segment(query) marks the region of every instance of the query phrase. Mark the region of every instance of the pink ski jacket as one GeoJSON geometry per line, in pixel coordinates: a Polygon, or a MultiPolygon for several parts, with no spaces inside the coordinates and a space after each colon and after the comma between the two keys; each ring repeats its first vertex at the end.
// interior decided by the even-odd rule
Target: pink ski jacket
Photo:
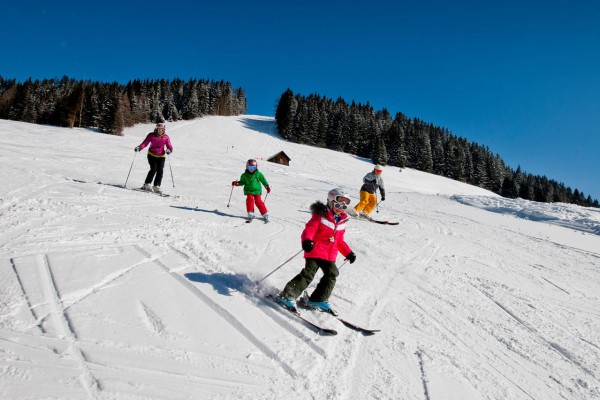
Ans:
{"type": "Polygon", "coordinates": [[[301,235],[301,242],[307,239],[314,241],[314,248],[309,252],[304,252],[304,258],[317,258],[335,262],[339,251],[344,257],[353,251],[351,249],[344,240],[345,224],[349,216],[345,213],[340,214],[339,222],[335,222],[334,215],[332,211],[321,202],[316,202],[311,205],[312,218],[306,224],[305,228],[301,235]]]}
{"type": "Polygon", "coordinates": [[[149,154],[156,157],[165,157],[165,151],[164,149],[165,145],[171,151],[173,151],[169,136],[166,134],[159,136],[153,132],[150,132],[145,139],[139,146],[142,149],[150,144],[148,151],[149,154]]]}

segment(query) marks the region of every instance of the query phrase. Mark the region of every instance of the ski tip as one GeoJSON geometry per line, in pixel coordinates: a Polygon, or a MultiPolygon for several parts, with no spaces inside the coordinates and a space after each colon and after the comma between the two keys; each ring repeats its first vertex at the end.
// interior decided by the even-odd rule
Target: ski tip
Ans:
{"type": "Polygon", "coordinates": [[[326,329],[324,328],[318,333],[324,336],[334,336],[338,334],[338,332],[332,329],[326,329]]]}
{"type": "Polygon", "coordinates": [[[379,330],[363,330],[361,332],[363,336],[371,336],[376,335],[374,334],[381,331],[379,330]]]}

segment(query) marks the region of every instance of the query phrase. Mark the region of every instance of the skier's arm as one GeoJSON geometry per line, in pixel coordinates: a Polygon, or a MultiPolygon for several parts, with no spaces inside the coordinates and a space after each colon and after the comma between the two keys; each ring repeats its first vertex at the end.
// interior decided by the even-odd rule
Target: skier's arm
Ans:
{"type": "Polygon", "coordinates": [[[151,138],[151,134],[149,133],[144,140],[138,147],[141,149],[145,148],[150,142],[151,138]]]}
{"type": "Polygon", "coordinates": [[[322,217],[316,214],[313,214],[312,218],[307,222],[305,228],[302,233],[301,236],[301,242],[302,242],[307,239],[312,240],[314,239],[315,235],[320,223],[321,218],[322,217]]]}
{"type": "Polygon", "coordinates": [[[381,200],[384,201],[385,199],[385,191],[383,179],[380,176],[378,179],[378,184],[381,196],[381,200]]]}
{"type": "Polygon", "coordinates": [[[351,249],[344,240],[340,240],[337,244],[338,249],[343,256],[346,257],[351,253],[352,253],[352,250],[351,249]]]}
{"type": "Polygon", "coordinates": [[[264,174],[261,173],[260,177],[259,178],[260,182],[262,183],[265,188],[269,186],[269,184],[264,175],[264,174]]]}

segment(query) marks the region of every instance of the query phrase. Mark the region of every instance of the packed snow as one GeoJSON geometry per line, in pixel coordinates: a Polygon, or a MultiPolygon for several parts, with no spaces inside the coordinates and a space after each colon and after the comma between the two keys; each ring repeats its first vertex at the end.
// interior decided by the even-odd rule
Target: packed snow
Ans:
{"type": "Polygon", "coordinates": [[[369,160],[334,151],[290,143],[279,138],[273,118],[246,115],[231,117],[210,117],[166,124],[175,151],[167,160],[162,188],[171,198],[133,190],[141,186],[149,167],[144,154],[132,151],[153,127],[150,123],[126,129],[122,138],[83,129],[69,129],[0,120],[2,182],[0,193],[0,398],[5,399],[492,399],[600,399],[600,215],[597,209],[505,199],[482,189],[410,169],[383,168],[387,195],[372,217],[401,223],[395,227],[351,219],[347,225],[346,240],[358,257],[352,265],[339,258],[340,275],[330,302],[344,319],[381,332],[368,337],[350,329],[328,314],[302,310],[307,319],[338,332],[337,336],[320,336],[262,296],[279,291],[303,266],[299,236],[310,217],[309,206],[336,186],[348,190],[356,204],[363,176],[373,168],[369,160]],[[273,191],[265,198],[272,222],[245,224],[245,199],[240,188],[231,188],[250,158],[256,158],[273,191]],[[291,158],[290,166],[269,163],[266,159],[281,150],[291,158]]]}

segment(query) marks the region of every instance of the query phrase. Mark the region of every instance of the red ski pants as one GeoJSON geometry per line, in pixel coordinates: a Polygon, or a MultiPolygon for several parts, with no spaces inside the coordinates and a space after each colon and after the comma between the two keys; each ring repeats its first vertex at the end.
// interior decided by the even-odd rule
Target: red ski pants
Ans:
{"type": "Polygon", "coordinates": [[[254,205],[256,204],[257,207],[262,215],[267,214],[267,209],[262,199],[260,194],[247,194],[246,200],[246,204],[247,212],[254,212],[254,205]]]}

